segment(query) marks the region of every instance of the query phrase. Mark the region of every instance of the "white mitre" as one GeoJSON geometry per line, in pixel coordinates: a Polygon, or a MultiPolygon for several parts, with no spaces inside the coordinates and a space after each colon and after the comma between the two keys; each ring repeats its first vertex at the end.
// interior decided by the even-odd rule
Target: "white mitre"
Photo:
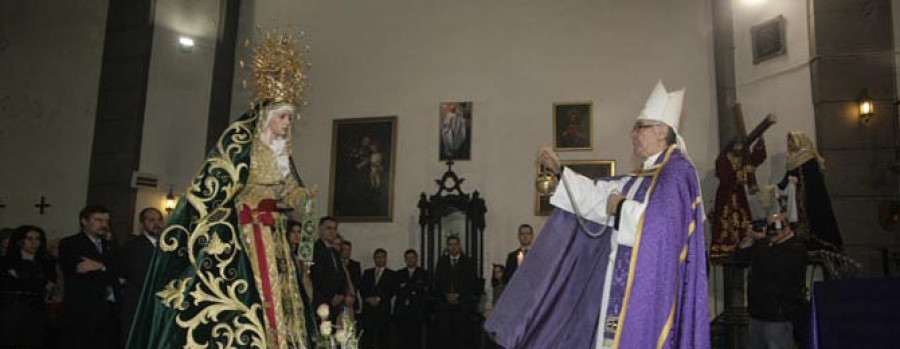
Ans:
{"type": "Polygon", "coordinates": [[[685,90],[683,89],[669,93],[666,90],[662,82],[658,81],[647,101],[643,110],[638,114],[637,119],[645,119],[658,121],[670,126],[677,134],[681,114],[685,90]]]}

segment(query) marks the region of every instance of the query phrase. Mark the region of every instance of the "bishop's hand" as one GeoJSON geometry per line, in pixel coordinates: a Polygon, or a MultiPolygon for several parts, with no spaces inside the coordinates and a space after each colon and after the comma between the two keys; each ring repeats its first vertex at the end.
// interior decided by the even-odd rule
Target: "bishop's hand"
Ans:
{"type": "Polygon", "coordinates": [[[623,195],[617,191],[615,191],[609,195],[607,202],[607,208],[606,206],[607,215],[613,216],[617,213],[618,206],[621,201],[625,199],[623,195]]]}
{"type": "Polygon", "coordinates": [[[544,146],[539,149],[537,155],[537,160],[542,166],[546,167],[555,173],[560,173],[561,169],[560,161],[555,151],[553,151],[550,147],[544,146]]]}

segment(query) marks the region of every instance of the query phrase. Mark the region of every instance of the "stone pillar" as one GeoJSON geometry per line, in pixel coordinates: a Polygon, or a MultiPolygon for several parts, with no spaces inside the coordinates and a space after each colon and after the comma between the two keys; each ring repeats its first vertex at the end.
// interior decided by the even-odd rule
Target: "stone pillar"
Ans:
{"type": "Polygon", "coordinates": [[[209,109],[206,145],[206,150],[211,149],[222,132],[229,125],[230,117],[229,113],[231,105],[233,83],[235,68],[235,57],[240,9],[240,0],[222,0],[219,10],[218,30],[215,51],[209,109]]]}
{"type": "Polygon", "coordinates": [[[103,205],[112,211],[112,228],[120,242],[131,233],[137,191],[131,185],[132,173],[139,168],[141,151],[142,133],[153,33],[154,1],[142,0],[109,0],[103,53],[88,181],[87,203],[103,205]]]}

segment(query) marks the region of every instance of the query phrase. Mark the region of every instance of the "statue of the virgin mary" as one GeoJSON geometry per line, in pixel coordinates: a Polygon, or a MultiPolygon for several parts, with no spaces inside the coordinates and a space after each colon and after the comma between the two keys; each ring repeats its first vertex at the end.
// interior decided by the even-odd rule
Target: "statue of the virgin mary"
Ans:
{"type": "Polygon", "coordinates": [[[297,107],[303,104],[306,83],[304,54],[294,34],[261,33],[259,42],[253,49],[252,66],[255,92],[252,108],[227,128],[209,153],[167,222],[151,264],[135,317],[130,319],[132,326],[127,348],[233,348],[313,348],[317,328],[310,305],[311,285],[305,269],[311,257],[315,233],[315,191],[304,186],[291,160],[291,121],[299,116],[297,107]],[[298,259],[293,258],[287,239],[287,217],[301,221],[303,233],[298,259]]]}

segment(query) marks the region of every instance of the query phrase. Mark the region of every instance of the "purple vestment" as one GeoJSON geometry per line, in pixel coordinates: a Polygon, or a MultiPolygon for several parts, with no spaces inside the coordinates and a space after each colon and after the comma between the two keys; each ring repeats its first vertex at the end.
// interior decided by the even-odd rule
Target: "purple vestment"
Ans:
{"type": "MultiPolygon", "coordinates": [[[[510,282],[484,328],[504,348],[594,348],[597,331],[606,273],[613,272],[608,314],[616,315],[614,346],[621,348],[710,348],[703,217],[699,186],[693,166],[678,148],[670,147],[657,162],[662,165],[652,177],[646,177],[644,183],[649,189],[646,210],[638,229],[634,248],[620,245],[613,270],[607,270],[611,243],[609,233],[597,238],[590,237],[578,228],[577,217],[557,208],[548,220],[531,251],[510,282]]],[[[596,231],[599,225],[591,224],[590,230],[596,231]]]]}

